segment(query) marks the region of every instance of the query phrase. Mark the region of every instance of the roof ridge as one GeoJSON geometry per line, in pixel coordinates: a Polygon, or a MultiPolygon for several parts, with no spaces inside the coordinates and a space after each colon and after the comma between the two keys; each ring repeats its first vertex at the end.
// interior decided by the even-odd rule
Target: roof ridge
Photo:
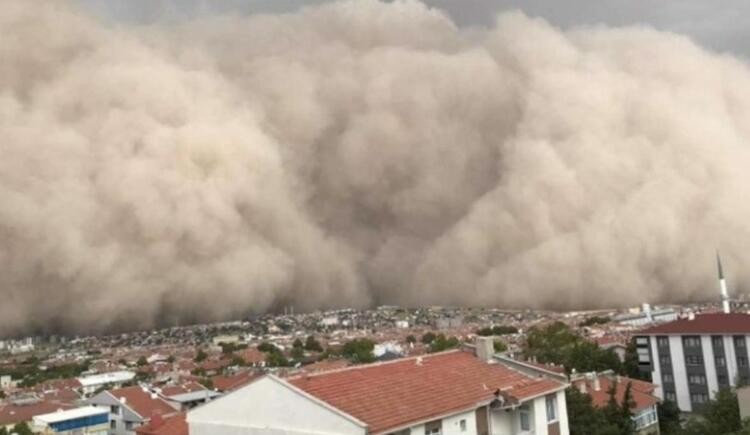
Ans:
{"type": "Polygon", "coordinates": [[[386,361],[382,361],[368,364],[356,365],[340,368],[322,371],[314,373],[301,373],[290,376],[284,379],[291,380],[304,379],[348,371],[359,370],[369,368],[379,367],[387,365],[401,363],[412,360],[431,358],[457,352],[466,352],[462,349],[449,349],[449,350],[427,354],[407,357],[386,361]]]}

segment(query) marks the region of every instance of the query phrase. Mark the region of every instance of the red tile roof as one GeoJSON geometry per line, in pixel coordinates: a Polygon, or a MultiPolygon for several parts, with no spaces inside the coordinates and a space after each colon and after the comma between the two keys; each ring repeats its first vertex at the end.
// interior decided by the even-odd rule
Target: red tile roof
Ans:
{"type": "Polygon", "coordinates": [[[156,417],[149,423],[136,429],[136,435],[188,435],[188,426],[185,414],[182,413],[171,417],[163,419],[160,417],[156,417]]]}
{"type": "Polygon", "coordinates": [[[500,389],[521,401],[564,388],[565,384],[551,379],[531,377],[499,363],[485,363],[475,357],[472,353],[458,350],[416,358],[407,358],[384,363],[355,367],[324,373],[297,376],[289,378],[288,382],[319,399],[367,424],[371,433],[380,433],[416,422],[467,409],[492,400],[496,390],[500,389]]]}
{"type": "Polygon", "coordinates": [[[639,333],[645,335],[670,334],[750,334],[750,315],[742,313],[711,313],[709,314],[697,314],[693,320],[686,318],[677,320],[648,328],[639,333]]]}
{"type": "Polygon", "coordinates": [[[606,375],[599,375],[600,387],[598,391],[594,389],[593,381],[589,380],[581,379],[573,381],[573,385],[580,388],[581,383],[586,382],[586,392],[591,396],[593,405],[602,408],[606,406],[609,400],[609,391],[613,384],[616,385],[615,397],[618,403],[622,403],[627,385],[631,384],[631,392],[635,405],[632,409],[633,412],[637,412],[647,408],[657,403],[658,399],[652,395],[655,386],[650,383],[625,377],[621,377],[619,382],[606,375]]]}
{"type": "Polygon", "coordinates": [[[60,409],[65,410],[73,408],[72,405],[49,401],[43,401],[24,405],[16,405],[12,404],[4,406],[0,406],[0,426],[16,424],[22,422],[28,422],[32,420],[34,416],[55,412],[60,409]]]}
{"type": "Polygon", "coordinates": [[[143,391],[142,387],[134,386],[111,390],[108,392],[121,401],[125,397],[125,402],[123,405],[130,408],[146,420],[157,414],[164,416],[175,414],[177,411],[165,401],[157,397],[152,397],[152,393],[143,391]]]}
{"type": "Polygon", "coordinates": [[[198,391],[207,389],[202,385],[196,382],[189,382],[182,385],[171,385],[165,386],[161,388],[161,394],[166,397],[198,391]]]}
{"type": "Polygon", "coordinates": [[[260,374],[250,371],[246,371],[240,373],[228,376],[215,376],[211,378],[214,389],[223,392],[234,390],[249,383],[260,376],[260,374]]]}

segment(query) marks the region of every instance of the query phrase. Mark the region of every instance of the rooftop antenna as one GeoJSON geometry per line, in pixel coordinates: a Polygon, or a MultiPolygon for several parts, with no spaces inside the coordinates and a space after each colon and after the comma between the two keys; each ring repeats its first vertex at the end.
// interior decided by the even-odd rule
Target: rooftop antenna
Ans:
{"type": "Polygon", "coordinates": [[[730,313],[730,306],[729,299],[726,282],[724,275],[720,256],[717,250],[717,258],[718,274],[720,289],[722,305],[722,311],[726,314],[730,313]]]}

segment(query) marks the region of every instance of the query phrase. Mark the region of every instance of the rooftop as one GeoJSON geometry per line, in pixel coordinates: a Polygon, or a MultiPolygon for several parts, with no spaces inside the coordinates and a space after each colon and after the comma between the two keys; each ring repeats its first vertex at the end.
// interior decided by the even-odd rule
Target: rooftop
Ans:
{"type": "Polygon", "coordinates": [[[144,419],[149,419],[155,415],[162,415],[164,416],[176,413],[177,411],[165,401],[137,386],[111,390],[108,392],[122,402],[123,397],[125,401],[123,405],[129,407],[144,419]]]}
{"type": "Polygon", "coordinates": [[[370,433],[378,433],[396,429],[406,425],[475,407],[493,400],[498,390],[521,401],[563,389],[567,384],[555,380],[529,376],[497,362],[487,363],[475,357],[473,353],[460,350],[454,350],[422,357],[408,358],[377,364],[353,367],[325,373],[303,375],[287,378],[289,383],[336,408],[368,424],[370,433]]]}
{"type": "Polygon", "coordinates": [[[707,314],[697,314],[693,320],[685,318],[654,326],[641,331],[640,334],[647,335],[672,334],[750,334],[750,315],[742,313],[711,313],[707,314]]]}
{"type": "Polygon", "coordinates": [[[66,410],[62,410],[46,414],[36,416],[35,419],[41,422],[49,424],[85,417],[93,416],[103,414],[108,414],[109,410],[105,408],[90,406],[83,407],[66,410]]]}

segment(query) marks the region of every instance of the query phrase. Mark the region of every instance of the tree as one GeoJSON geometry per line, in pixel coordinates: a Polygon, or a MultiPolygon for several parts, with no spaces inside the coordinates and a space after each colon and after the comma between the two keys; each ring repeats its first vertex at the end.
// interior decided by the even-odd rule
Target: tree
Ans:
{"type": "Polygon", "coordinates": [[[413,335],[408,335],[406,338],[406,342],[410,344],[416,343],[417,341],[416,337],[413,335]]]}
{"type": "Polygon", "coordinates": [[[291,356],[293,359],[298,361],[303,359],[304,357],[304,351],[303,347],[294,347],[294,345],[291,351],[291,356]]]}
{"type": "Polygon", "coordinates": [[[493,343],[494,351],[499,353],[507,351],[507,346],[503,341],[499,340],[495,340],[493,343]]]}
{"type": "Polygon", "coordinates": [[[421,338],[421,343],[429,345],[436,337],[436,335],[432,332],[426,332],[421,338]]]}
{"type": "Polygon", "coordinates": [[[593,406],[592,399],[588,394],[582,393],[576,389],[571,387],[566,390],[566,401],[569,424],[570,435],[613,435],[618,434],[618,428],[608,421],[603,411],[593,406]]]}
{"type": "Polygon", "coordinates": [[[289,362],[285,356],[281,353],[282,352],[278,350],[271,352],[267,353],[266,358],[266,364],[270,367],[284,367],[289,366],[289,362]]]}
{"type": "Polygon", "coordinates": [[[488,327],[483,327],[485,328],[478,329],[475,333],[479,336],[490,336],[494,335],[492,328],[488,327]]]}
{"type": "Polygon", "coordinates": [[[265,353],[270,353],[280,351],[276,346],[270,343],[266,342],[261,342],[257,347],[258,350],[265,353]]]}
{"type": "Polygon", "coordinates": [[[533,357],[542,363],[552,363],[564,366],[569,373],[573,368],[580,372],[612,370],[618,373],[622,373],[622,365],[616,353],[611,349],[604,349],[578,335],[562,322],[555,322],[544,327],[531,329],[528,334],[524,351],[527,357],[533,357]]]}
{"type": "Polygon", "coordinates": [[[666,400],[657,404],[657,410],[660,432],[663,435],[679,435],[682,429],[680,425],[680,412],[679,408],[675,402],[666,400]]]}
{"type": "Polygon", "coordinates": [[[200,379],[198,382],[206,388],[210,390],[213,390],[214,388],[214,384],[212,379],[208,378],[202,378],[204,379],[200,379]]]}
{"type": "Polygon", "coordinates": [[[691,418],[685,426],[683,434],[687,435],[708,434],[734,434],[744,430],[743,423],[740,418],[739,407],[736,394],[733,390],[727,389],[722,389],[717,392],[715,399],[708,402],[700,412],[700,419],[696,418],[691,418]]]}
{"type": "Polygon", "coordinates": [[[292,346],[294,347],[292,348],[297,348],[302,349],[304,346],[303,342],[298,338],[296,339],[295,339],[292,346]]]}
{"type": "Polygon", "coordinates": [[[492,331],[493,335],[501,335],[516,334],[518,333],[518,329],[512,326],[498,325],[497,326],[493,326],[492,331]]]}
{"type": "Polygon", "coordinates": [[[372,362],[376,359],[373,353],[374,346],[374,342],[366,338],[350,340],[349,342],[345,343],[342,349],[342,355],[354,363],[367,363],[372,362]]]}
{"type": "Polygon", "coordinates": [[[610,317],[606,316],[594,316],[584,320],[584,321],[579,323],[579,326],[584,327],[591,326],[599,324],[605,324],[610,322],[611,321],[610,317]]]}
{"type": "Polygon", "coordinates": [[[623,435],[630,435],[634,433],[635,429],[635,425],[632,419],[632,409],[635,405],[632,395],[631,384],[627,383],[622,402],[618,402],[616,393],[618,385],[617,381],[612,383],[608,391],[609,397],[607,405],[602,410],[608,423],[614,426],[617,429],[612,433],[623,435]]]}
{"type": "Polygon", "coordinates": [[[622,369],[625,375],[634,379],[640,379],[646,381],[651,382],[650,373],[646,373],[640,370],[638,363],[638,357],[636,344],[634,339],[631,339],[626,346],[624,361],[622,365],[622,369]]]}
{"type": "Polygon", "coordinates": [[[33,435],[33,433],[29,427],[26,422],[22,422],[15,425],[10,433],[14,433],[18,435],[33,435]]]}
{"type": "Polygon", "coordinates": [[[311,335],[307,337],[305,344],[305,350],[313,352],[323,352],[323,348],[320,343],[316,340],[314,336],[311,335]]]}
{"type": "Polygon", "coordinates": [[[166,361],[171,364],[175,362],[176,360],[176,359],[174,355],[170,355],[167,359],[166,361]]]}
{"type": "Polygon", "coordinates": [[[454,335],[448,338],[443,334],[438,334],[431,342],[429,346],[429,352],[433,353],[435,352],[439,352],[457,347],[460,344],[458,339],[454,335]]]}
{"type": "Polygon", "coordinates": [[[198,363],[202,362],[206,360],[208,356],[206,352],[203,351],[203,349],[199,349],[194,359],[194,362],[198,363]]]}
{"type": "Polygon", "coordinates": [[[4,426],[0,426],[0,435],[8,435],[8,433],[5,427],[4,426]]]}
{"type": "Polygon", "coordinates": [[[146,366],[148,363],[148,362],[145,356],[140,356],[142,357],[139,357],[136,363],[137,366],[140,367],[146,366]]]}

